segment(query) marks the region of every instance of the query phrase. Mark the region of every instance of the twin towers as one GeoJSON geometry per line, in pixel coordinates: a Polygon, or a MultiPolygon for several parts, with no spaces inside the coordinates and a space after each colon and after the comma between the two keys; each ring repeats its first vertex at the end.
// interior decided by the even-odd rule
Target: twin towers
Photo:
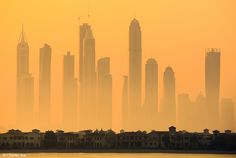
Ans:
{"type": "MultiPolygon", "coordinates": [[[[112,129],[112,90],[112,76],[110,73],[110,57],[101,58],[96,62],[95,39],[90,25],[85,23],[80,26],[80,38],[79,43],[80,47],[79,54],[79,79],[75,78],[75,57],[69,51],[63,58],[63,119],[63,130],[90,129],[112,129]]],[[[145,71],[145,94],[144,103],[142,103],[142,35],[140,25],[137,19],[132,19],[129,29],[129,75],[124,77],[122,96],[122,119],[123,129],[131,130],[136,129],[153,129],[157,127],[156,118],[158,111],[158,65],[155,59],[151,58],[147,60],[145,71]]],[[[21,35],[17,48],[17,127],[30,129],[35,128],[50,129],[51,90],[51,47],[46,44],[39,51],[39,111],[36,116],[33,109],[34,101],[34,79],[29,71],[29,47],[23,29],[21,35]]],[[[167,67],[164,76],[164,94],[162,110],[165,114],[165,120],[168,125],[175,125],[176,118],[175,91],[175,78],[174,73],[171,67],[167,67]]]]}

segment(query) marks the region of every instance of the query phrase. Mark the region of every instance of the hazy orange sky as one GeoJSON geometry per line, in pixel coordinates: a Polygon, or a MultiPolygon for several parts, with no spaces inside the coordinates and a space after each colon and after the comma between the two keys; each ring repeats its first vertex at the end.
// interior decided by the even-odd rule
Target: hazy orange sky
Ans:
{"type": "Polygon", "coordinates": [[[142,32],[143,70],[147,59],[151,56],[158,61],[159,67],[159,98],[162,98],[162,85],[163,73],[166,66],[172,66],[176,76],[177,94],[185,92],[189,93],[193,100],[201,90],[204,94],[204,74],[205,48],[221,48],[221,97],[231,97],[236,103],[236,4],[236,0],[122,0],[84,0],[1,0],[0,5],[0,74],[0,129],[11,127],[14,122],[15,117],[16,71],[16,48],[21,30],[21,25],[24,24],[26,34],[30,49],[30,69],[35,79],[35,111],[37,111],[38,101],[38,77],[39,49],[44,43],[48,43],[52,48],[52,122],[60,124],[62,107],[61,102],[62,86],[62,58],[68,49],[71,53],[76,55],[76,61],[78,66],[78,16],[82,22],[88,22],[87,14],[89,9],[91,17],[89,21],[92,26],[93,31],[96,42],[96,59],[107,56],[111,57],[111,72],[113,76],[113,125],[114,129],[120,129],[120,124],[122,76],[128,74],[128,32],[130,22],[135,16],[140,22],[142,32]]]}

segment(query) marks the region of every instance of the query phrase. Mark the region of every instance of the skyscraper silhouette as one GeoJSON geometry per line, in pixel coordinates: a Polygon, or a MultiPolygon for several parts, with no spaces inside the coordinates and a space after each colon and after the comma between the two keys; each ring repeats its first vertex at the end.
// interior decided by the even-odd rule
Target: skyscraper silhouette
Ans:
{"type": "Polygon", "coordinates": [[[141,87],[142,67],[142,55],[141,36],[141,29],[139,23],[137,19],[133,19],[131,22],[129,29],[129,98],[130,116],[132,127],[138,128],[140,124],[138,120],[139,118],[139,113],[141,106],[141,99],[142,101],[141,92],[141,87]]]}
{"type": "Polygon", "coordinates": [[[93,117],[96,117],[96,82],[95,61],[95,40],[91,29],[92,28],[87,25],[81,26],[82,29],[80,33],[81,39],[79,40],[83,40],[82,49],[81,55],[82,59],[79,59],[83,62],[79,64],[83,67],[81,67],[81,73],[82,77],[79,78],[81,79],[80,86],[80,96],[81,94],[80,101],[80,128],[83,129],[95,129],[96,127],[96,122],[93,117]]]}
{"type": "Polygon", "coordinates": [[[76,130],[77,126],[77,80],[75,77],[74,70],[75,66],[74,61],[74,55],[71,55],[68,51],[66,55],[64,55],[63,64],[63,117],[64,129],[69,130],[76,130]]]}
{"type": "Polygon", "coordinates": [[[158,65],[155,59],[151,58],[147,60],[145,70],[146,70],[145,79],[145,100],[144,107],[145,117],[144,115],[145,122],[144,126],[146,126],[146,129],[153,129],[157,126],[151,121],[155,120],[158,110],[158,65]]]}
{"type": "Polygon", "coordinates": [[[83,84],[83,80],[84,74],[83,76],[84,62],[84,40],[86,33],[88,29],[91,29],[90,25],[89,25],[86,23],[84,23],[84,24],[80,26],[80,33],[79,37],[80,35],[79,43],[80,47],[79,54],[79,81],[81,85],[80,84],[81,89],[83,84]]]}
{"type": "Polygon", "coordinates": [[[158,97],[158,67],[157,63],[155,59],[150,58],[150,59],[147,60],[145,70],[146,70],[145,81],[145,105],[149,110],[150,111],[157,111],[158,97]]]}
{"type": "Polygon", "coordinates": [[[34,90],[34,80],[32,76],[29,72],[29,48],[25,35],[23,28],[22,29],[22,30],[17,48],[17,99],[17,124],[19,127],[24,129],[24,127],[32,128],[34,119],[33,116],[34,90]]]}
{"type": "Polygon", "coordinates": [[[130,128],[129,125],[129,109],[128,105],[129,107],[128,98],[128,76],[124,76],[123,78],[123,82],[122,97],[122,128],[125,129],[125,130],[130,128]]]}
{"type": "Polygon", "coordinates": [[[175,126],[176,122],[176,111],[175,88],[175,75],[173,69],[170,67],[168,67],[165,69],[163,81],[164,83],[164,105],[163,110],[167,123],[166,125],[169,127],[170,126],[175,126]]]}
{"type": "Polygon", "coordinates": [[[44,44],[44,45],[41,49],[40,47],[39,64],[39,117],[40,127],[48,129],[49,128],[50,118],[50,113],[51,95],[51,48],[48,44],[44,44]]]}
{"type": "Polygon", "coordinates": [[[207,51],[206,49],[205,66],[205,86],[206,100],[207,108],[208,124],[208,128],[212,129],[218,129],[219,125],[219,103],[220,83],[220,50],[218,49],[208,49],[207,51]]]}
{"type": "Polygon", "coordinates": [[[98,60],[97,69],[98,80],[97,85],[98,90],[97,97],[97,128],[107,129],[111,129],[112,127],[112,77],[110,73],[110,59],[109,57],[105,57],[98,60]]]}

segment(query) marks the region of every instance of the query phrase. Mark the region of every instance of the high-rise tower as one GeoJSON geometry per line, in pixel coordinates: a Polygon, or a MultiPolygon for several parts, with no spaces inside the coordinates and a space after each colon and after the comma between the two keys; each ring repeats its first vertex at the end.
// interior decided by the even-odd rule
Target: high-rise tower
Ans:
{"type": "Polygon", "coordinates": [[[205,88],[206,98],[208,122],[208,128],[212,130],[220,128],[219,127],[219,105],[220,85],[220,50],[218,49],[208,49],[207,51],[206,49],[205,64],[205,88]]]}
{"type": "Polygon", "coordinates": [[[40,47],[39,64],[39,117],[40,127],[48,129],[50,125],[49,126],[50,120],[50,113],[51,95],[51,48],[48,44],[44,44],[44,45],[41,49],[40,47]]]}
{"type": "Polygon", "coordinates": [[[156,111],[157,113],[158,99],[158,66],[156,60],[151,58],[152,59],[148,59],[146,65],[145,86],[145,105],[148,109],[148,111],[156,111]]]}
{"type": "Polygon", "coordinates": [[[63,117],[64,129],[69,130],[76,130],[77,128],[77,79],[75,78],[74,69],[75,68],[74,61],[74,55],[71,55],[68,51],[66,55],[64,55],[63,64],[63,117]]]}
{"type": "Polygon", "coordinates": [[[131,22],[129,29],[129,106],[130,110],[131,122],[133,127],[138,128],[139,124],[137,120],[138,118],[138,114],[140,110],[142,97],[141,96],[141,87],[142,65],[142,55],[141,36],[141,29],[139,23],[137,19],[133,19],[131,22]]]}
{"type": "Polygon", "coordinates": [[[144,110],[145,114],[143,119],[145,119],[146,123],[143,125],[145,125],[147,129],[153,129],[156,127],[154,123],[152,122],[156,117],[158,110],[158,67],[157,63],[155,59],[150,58],[150,59],[147,60],[145,68],[146,72],[145,73],[145,95],[144,110]]]}
{"type": "Polygon", "coordinates": [[[25,35],[23,28],[22,29],[22,30],[17,48],[17,91],[17,101],[16,99],[17,107],[16,106],[17,114],[17,126],[22,129],[32,129],[33,125],[33,120],[34,120],[33,116],[34,90],[34,81],[32,76],[29,72],[29,48],[25,35]]]}
{"type": "Polygon", "coordinates": [[[87,30],[91,29],[91,26],[89,24],[85,23],[81,25],[80,28],[79,43],[80,47],[79,52],[79,81],[81,85],[83,82],[83,77],[84,61],[84,40],[87,30]]]}
{"type": "Polygon", "coordinates": [[[100,129],[111,129],[112,127],[112,77],[110,73],[110,59],[109,57],[105,57],[98,60],[97,69],[97,77],[98,75],[97,82],[97,90],[98,88],[97,95],[97,128],[100,129]]]}
{"type": "Polygon", "coordinates": [[[96,82],[95,61],[95,39],[94,39],[91,27],[87,25],[85,25],[82,27],[81,38],[80,40],[83,40],[82,45],[82,50],[81,48],[82,54],[82,64],[80,63],[81,67],[82,65],[80,80],[81,78],[80,85],[80,128],[83,129],[95,129],[96,127],[96,122],[94,121],[94,117],[96,117],[96,82]]]}
{"type": "Polygon", "coordinates": [[[164,83],[164,94],[163,103],[164,105],[163,110],[166,122],[167,127],[171,126],[175,126],[176,124],[176,104],[175,95],[176,97],[175,90],[175,75],[173,69],[170,67],[168,67],[165,69],[163,81],[164,83]]]}

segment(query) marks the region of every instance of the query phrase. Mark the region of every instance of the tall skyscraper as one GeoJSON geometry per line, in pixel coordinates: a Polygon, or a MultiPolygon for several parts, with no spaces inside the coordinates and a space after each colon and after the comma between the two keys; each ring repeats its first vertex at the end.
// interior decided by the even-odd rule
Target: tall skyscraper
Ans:
{"type": "Polygon", "coordinates": [[[77,128],[77,80],[75,77],[74,70],[75,66],[74,61],[74,55],[71,55],[68,51],[66,55],[64,55],[63,64],[63,117],[64,129],[69,130],[76,130],[77,128]]]}
{"type": "Polygon", "coordinates": [[[96,127],[96,122],[94,121],[94,117],[96,117],[96,82],[95,61],[95,39],[94,39],[91,27],[87,26],[82,27],[81,37],[83,41],[82,52],[82,57],[83,55],[82,62],[82,70],[81,68],[82,73],[82,77],[80,77],[82,81],[81,83],[80,81],[80,97],[80,128],[83,129],[95,129],[96,127]],[[85,34],[83,35],[82,36],[84,30],[85,34]]]}
{"type": "Polygon", "coordinates": [[[124,76],[123,78],[123,82],[122,97],[122,127],[125,131],[126,130],[130,128],[129,125],[129,109],[128,105],[129,107],[128,100],[128,76],[124,76]]]}
{"type": "Polygon", "coordinates": [[[111,129],[112,127],[112,77],[110,73],[110,59],[109,57],[105,57],[98,60],[97,69],[98,80],[97,85],[98,90],[97,97],[97,128],[100,129],[111,129]]]}
{"type": "Polygon", "coordinates": [[[173,69],[171,67],[167,67],[165,70],[164,75],[163,82],[164,80],[164,104],[163,111],[167,122],[167,126],[175,126],[176,124],[176,104],[175,95],[176,97],[175,90],[175,75],[173,69]]]}
{"type": "Polygon", "coordinates": [[[81,89],[83,87],[81,86],[83,82],[83,77],[84,61],[84,40],[86,33],[88,29],[91,29],[90,25],[86,23],[84,23],[84,24],[80,26],[80,33],[79,37],[80,35],[79,39],[80,37],[79,42],[80,47],[79,54],[79,81],[81,85],[80,84],[81,89]]]}
{"type": "Polygon", "coordinates": [[[29,74],[29,46],[26,40],[25,33],[22,27],[22,30],[19,41],[17,47],[17,81],[20,80],[21,76],[27,74],[29,74]]]}
{"type": "Polygon", "coordinates": [[[22,30],[17,48],[17,98],[17,102],[16,100],[17,106],[16,108],[17,112],[17,123],[18,127],[22,129],[26,129],[26,127],[29,129],[33,127],[33,120],[34,120],[33,116],[34,92],[34,81],[32,76],[29,72],[29,47],[25,37],[25,33],[22,27],[22,30]]]}
{"type": "Polygon", "coordinates": [[[220,50],[218,49],[208,49],[207,51],[206,49],[205,66],[205,86],[206,102],[207,106],[208,124],[208,128],[212,130],[214,129],[218,129],[219,127],[219,105],[220,85],[220,50]]]}
{"type": "Polygon", "coordinates": [[[48,129],[50,126],[50,113],[51,95],[51,48],[48,44],[44,44],[44,45],[41,49],[40,47],[39,64],[39,117],[39,126],[42,128],[48,129]]]}
{"type": "Polygon", "coordinates": [[[234,122],[235,118],[234,109],[235,104],[233,103],[232,99],[228,99],[224,98],[226,99],[222,99],[221,104],[221,111],[220,109],[221,113],[220,117],[221,129],[224,130],[230,130],[234,131],[235,130],[234,127],[235,123],[234,122]]]}
{"type": "Polygon", "coordinates": [[[144,107],[145,115],[143,119],[145,119],[146,123],[144,124],[146,127],[146,129],[153,129],[157,126],[153,123],[153,121],[156,117],[158,110],[158,65],[155,59],[151,58],[147,60],[145,68],[146,72],[145,77],[145,100],[144,107]]]}
{"type": "Polygon", "coordinates": [[[131,122],[133,127],[138,128],[140,124],[138,120],[139,118],[139,113],[141,106],[141,99],[142,101],[141,92],[141,87],[142,67],[142,55],[141,36],[141,29],[139,23],[137,19],[133,19],[131,22],[129,29],[129,104],[130,110],[131,122]]]}
{"type": "Polygon", "coordinates": [[[147,106],[148,111],[157,111],[158,109],[157,104],[158,106],[158,66],[156,60],[151,58],[147,60],[145,70],[146,70],[145,81],[145,106],[147,106]]]}

